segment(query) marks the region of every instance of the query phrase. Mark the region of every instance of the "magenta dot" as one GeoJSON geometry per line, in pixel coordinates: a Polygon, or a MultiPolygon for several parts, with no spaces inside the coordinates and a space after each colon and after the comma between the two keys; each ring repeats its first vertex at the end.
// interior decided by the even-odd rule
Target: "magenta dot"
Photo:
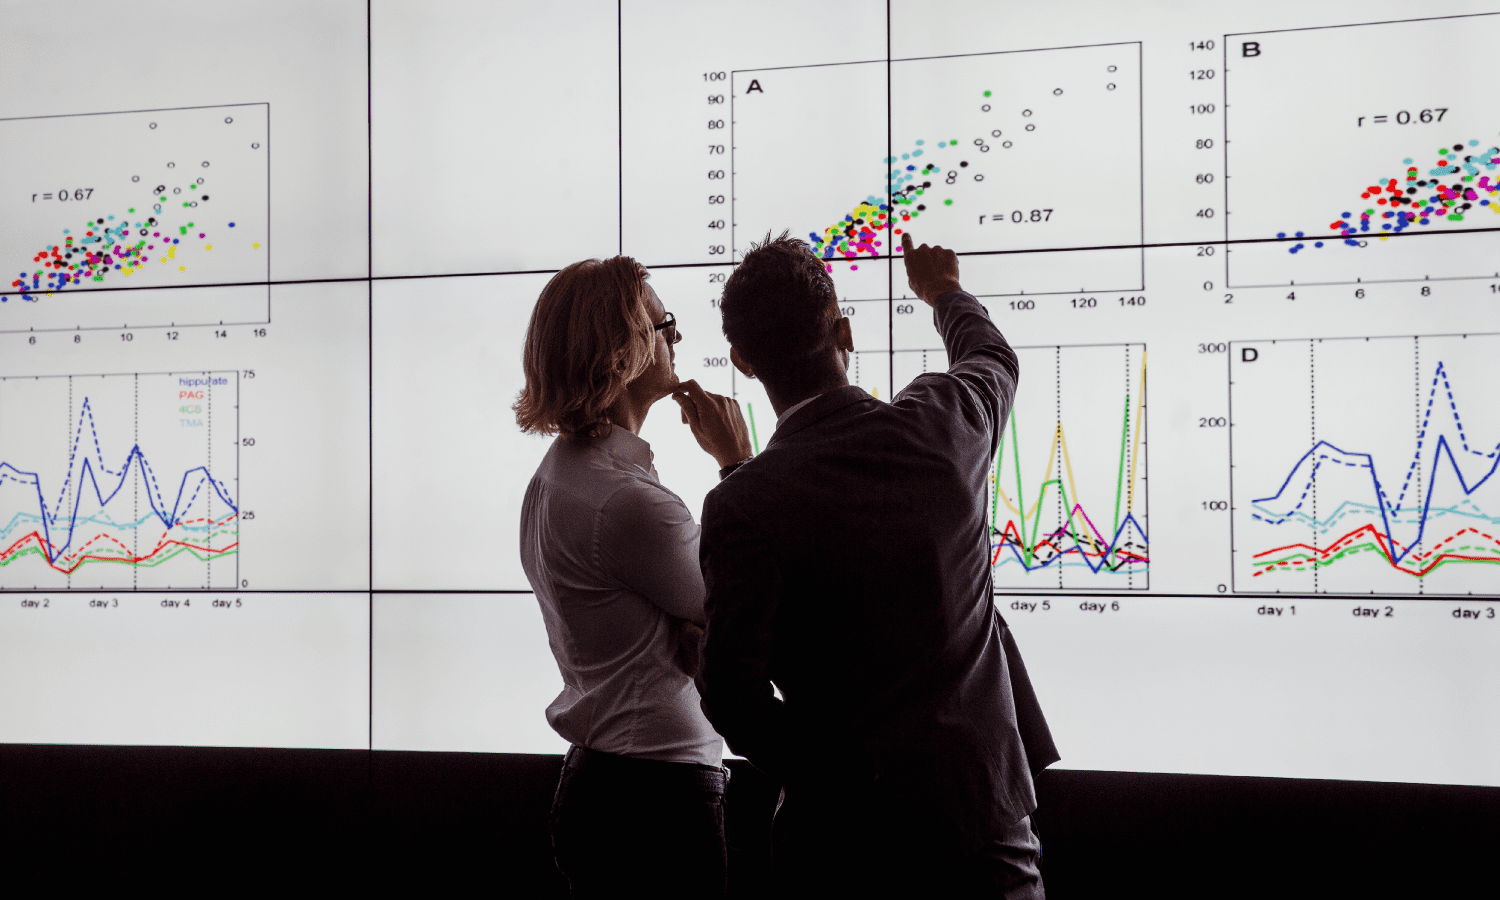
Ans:
{"type": "Polygon", "coordinates": [[[204,233],[200,233],[200,236],[199,234],[200,239],[205,237],[205,235],[204,233]]]}
{"type": "Polygon", "coordinates": [[[856,270],[859,268],[857,264],[851,264],[850,269],[852,271],[856,270]]]}

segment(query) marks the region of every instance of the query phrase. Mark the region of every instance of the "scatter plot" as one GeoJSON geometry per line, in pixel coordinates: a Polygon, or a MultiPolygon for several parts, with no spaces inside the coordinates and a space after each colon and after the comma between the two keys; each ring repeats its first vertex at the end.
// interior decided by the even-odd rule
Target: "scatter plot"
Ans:
{"type": "Polygon", "coordinates": [[[46,147],[48,151],[14,155],[15,164],[0,168],[0,263],[8,267],[0,287],[0,331],[266,321],[269,268],[269,108],[267,104],[236,105],[0,120],[0,140],[8,147],[46,147]],[[195,291],[159,290],[203,285],[216,286],[195,291]]]}
{"type": "Polygon", "coordinates": [[[1375,594],[1497,594],[1500,559],[1500,421],[1488,396],[1500,335],[1449,335],[1440,336],[1237,342],[1231,346],[1231,427],[1235,590],[1257,592],[1375,594]]]}
{"type": "Polygon", "coordinates": [[[1281,239],[1276,242],[1231,246],[1227,258],[1229,285],[1238,287],[1495,277],[1500,234],[1464,232],[1500,227],[1500,116],[1482,85],[1487,75],[1482,62],[1500,39],[1500,14],[1226,36],[1226,237],[1230,240],[1281,239]],[[1436,46],[1445,46],[1443,67],[1376,66],[1349,80],[1347,65],[1373,46],[1436,46]]]}
{"type": "Polygon", "coordinates": [[[1132,44],[901,60],[891,62],[891,93],[886,107],[884,62],[733,72],[733,249],[736,259],[766,234],[789,229],[816,249],[849,299],[863,299],[848,277],[900,252],[901,233],[909,229],[920,242],[940,244],[963,253],[1003,252],[964,259],[965,284],[981,295],[1141,289],[1141,183],[1139,45],[1132,44]],[[1087,250],[1087,262],[1058,265],[1058,248],[1122,247],[1126,250],[1087,250]]]}

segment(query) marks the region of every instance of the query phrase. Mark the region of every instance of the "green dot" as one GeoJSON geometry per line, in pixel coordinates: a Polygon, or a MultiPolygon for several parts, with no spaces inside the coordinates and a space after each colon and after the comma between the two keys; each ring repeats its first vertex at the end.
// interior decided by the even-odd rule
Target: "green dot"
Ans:
{"type": "Polygon", "coordinates": [[[135,212],[135,208],[131,208],[127,211],[130,213],[134,213],[135,212]]]}
{"type": "Polygon", "coordinates": [[[947,199],[944,201],[944,205],[951,206],[953,202],[952,199],[947,199]]]}
{"type": "Polygon", "coordinates": [[[983,96],[987,98],[992,96],[992,92],[988,90],[987,90],[983,92],[983,96]]]}
{"type": "Polygon", "coordinates": [[[952,139],[948,142],[952,145],[956,146],[958,142],[956,139],[952,139]]]}
{"type": "Polygon", "coordinates": [[[163,202],[167,200],[166,196],[162,196],[158,199],[163,202]]]}

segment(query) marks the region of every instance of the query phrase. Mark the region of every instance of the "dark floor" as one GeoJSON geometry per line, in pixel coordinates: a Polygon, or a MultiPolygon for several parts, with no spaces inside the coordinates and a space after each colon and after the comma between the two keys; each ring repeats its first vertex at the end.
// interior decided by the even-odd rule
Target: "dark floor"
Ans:
{"type": "MultiPolygon", "coordinates": [[[[349,887],[492,885],[495,892],[522,897],[566,897],[566,888],[551,865],[546,819],[560,756],[191,748],[59,747],[0,745],[0,856],[9,880],[22,883],[36,875],[58,884],[85,879],[124,883],[175,878],[196,891],[260,882],[285,886],[318,882],[349,887]]],[[[1117,896],[1496,896],[1500,891],[1492,862],[1500,845],[1500,789],[1097,772],[1054,771],[1041,776],[1036,821],[1045,849],[1044,876],[1052,900],[1117,896]],[[1490,885],[1472,894],[1465,882],[1490,885]]],[[[733,896],[769,896],[769,822],[776,791],[754,768],[732,762],[735,774],[727,801],[733,896]]]]}

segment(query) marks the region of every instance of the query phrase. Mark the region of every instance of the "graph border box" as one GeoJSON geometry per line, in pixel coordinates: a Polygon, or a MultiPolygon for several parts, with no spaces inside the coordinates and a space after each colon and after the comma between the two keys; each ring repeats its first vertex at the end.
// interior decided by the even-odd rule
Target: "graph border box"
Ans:
{"type": "MultiPolygon", "coordinates": [[[[271,324],[271,290],[273,282],[271,276],[272,230],[271,175],[271,111],[269,101],[254,102],[102,111],[98,112],[0,118],[0,122],[21,122],[54,119],[94,117],[159,112],[177,112],[191,110],[264,107],[266,126],[266,229],[265,276],[263,281],[215,283],[143,287],[107,287],[67,292],[68,296],[151,291],[167,291],[263,285],[265,294],[265,314],[263,319],[240,321],[175,321],[163,324],[96,325],[48,328],[0,328],[0,334],[71,331],[117,331],[125,328],[139,329],[271,324]]],[[[0,290],[0,297],[20,296],[32,291],[8,289],[9,285],[4,285],[6,289],[0,290]]]]}
{"type": "Polygon", "coordinates": [[[1311,600],[1340,600],[1353,598],[1405,600],[1470,601],[1490,599],[1500,595],[1500,591],[1491,594],[1370,591],[1332,591],[1288,592],[1258,591],[1240,588],[1236,563],[1235,531],[1236,511],[1234,465],[1234,432],[1235,428],[1233,363],[1237,349],[1252,345],[1313,342],[1328,343],[1364,342],[1380,340],[1410,340],[1471,337],[1500,338],[1500,332],[1447,332],[1430,334],[1363,335],[1328,337],[1299,337],[1232,340],[1227,342],[1226,375],[1228,394],[1228,442],[1230,529],[1229,566],[1230,570],[1229,591],[1222,596],[1245,597],[1298,597],[1311,600]]]}
{"type": "MultiPolygon", "coordinates": [[[[1500,16],[1500,11],[1419,18],[1363,22],[1295,28],[1226,33],[1222,35],[1222,71],[1224,219],[1224,285],[1227,290],[1239,290],[1289,287],[1293,284],[1237,284],[1232,281],[1230,266],[1235,243],[1295,242],[1295,239],[1264,238],[1236,241],[1231,238],[1229,216],[1231,212],[1229,193],[1231,178],[1229,163],[1229,85],[1230,79],[1229,54],[1230,38],[1294,32],[1320,31],[1500,16]]],[[[1500,270],[1492,274],[1463,276],[1360,280],[1295,282],[1296,287],[1330,286],[1393,283],[1414,283],[1444,281],[1470,281],[1500,278],[1500,270]]],[[[1426,235],[1438,238],[1448,235],[1481,234],[1500,231],[1500,227],[1446,232],[1413,232],[1402,237],[1426,235]]]]}
{"type": "MultiPolygon", "coordinates": [[[[234,404],[235,490],[236,516],[244,507],[241,491],[241,460],[240,393],[242,369],[210,369],[206,370],[180,369],[162,371],[73,373],[46,375],[12,375],[0,376],[0,383],[8,381],[36,381],[66,378],[97,378],[154,376],[234,374],[234,404]]],[[[240,590],[241,572],[242,538],[236,537],[234,587],[178,588],[157,587],[101,588],[83,586],[57,588],[7,587],[0,583],[0,594],[28,594],[40,596],[47,594],[118,594],[184,593],[199,594],[236,592],[240,590]]]]}
{"type": "MultiPolygon", "coordinates": [[[[1083,291],[1047,291],[1000,293],[973,293],[974,297],[1045,296],[1071,296],[1076,294],[1145,291],[1145,154],[1144,131],[1144,74],[1143,41],[1113,41],[1088,44],[975,53],[875,59],[792,66],[755,67],[732,69],[729,74],[730,86],[730,226],[729,255],[732,260],[737,256],[736,131],[734,79],[737,74],[860,65],[884,62],[888,69],[898,63],[932,60],[1039,53],[1117,46],[1135,46],[1137,53],[1137,113],[1138,163],[1136,175],[1140,206],[1135,237],[1139,276],[1137,285],[1090,289],[1083,291]]],[[[960,257],[999,257],[1030,254],[1086,252],[1093,250],[1113,250],[1130,249],[1130,245],[1110,245],[1103,247],[1058,247],[1008,251],[986,251],[959,253],[960,257]]],[[[887,156],[890,156],[889,129],[892,117],[888,82],[887,89],[887,156]]],[[[891,262],[898,257],[887,254],[870,260],[891,262]]],[[[899,293],[892,282],[891,300],[899,293]]]]}

